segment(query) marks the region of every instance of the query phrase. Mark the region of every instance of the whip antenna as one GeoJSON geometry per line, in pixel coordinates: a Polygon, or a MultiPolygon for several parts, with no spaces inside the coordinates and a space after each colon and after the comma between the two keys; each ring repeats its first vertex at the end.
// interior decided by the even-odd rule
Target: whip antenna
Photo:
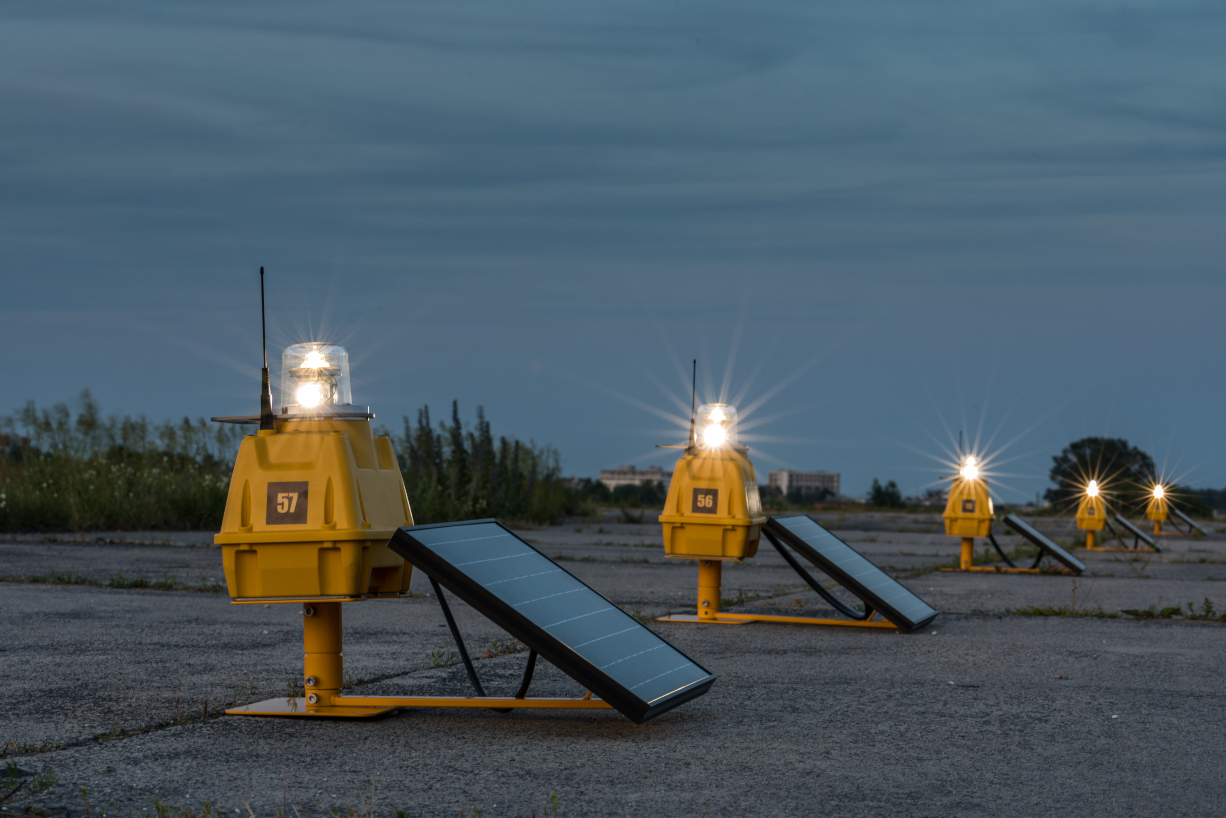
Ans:
{"type": "Polygon", "coordinates": [[[264,269],[261,265],[260,270],[261,322],[263,357],[261,403],[260,424],[260,430],[275,430],[275,425],[272,403],[270,380],[267,356],[265,305],[264,282],[264,269]]]}
{"type": "Polygon", "coordinates": [[[696,444],[696,384],[696,359],[694,359],[692,373],[692,401],[689,446],[693,448],[696,444]]]}

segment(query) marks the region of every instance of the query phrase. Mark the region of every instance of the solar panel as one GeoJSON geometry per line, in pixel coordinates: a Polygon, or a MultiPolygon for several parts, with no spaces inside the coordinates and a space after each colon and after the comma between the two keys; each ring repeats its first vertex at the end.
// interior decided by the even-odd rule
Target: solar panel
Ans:
{"type": "Polygon", "coordinates": [[[1013,513],[1005,517],[1003,521],[1021,535],[1035,545],[1048,555],[1062,563],[1069,569],[1078,574],[1084,572],[1087,566],[1063,548],[1022,520],[1013,513]]]}
{"type": "Polygon", "coordinates": [[[841,585],[900,629],[909,632],[932,621],[939,613],[856,551],[804,514],[770,517],[764,527],[766,534],[780,539],[841,585]]]}
{"type": "Polygon", "coordinates": [[[1182,511],[1172,506],[1170,508],[1171,513],[1177,517],[1186,524],[1193,530],[1197,531],[1203,535],[1208,534],[1203,528],[1182,511]]]}
{"type": "Polygon", "coordinates": [[[492,519],[399,528],[388,545],[391,549],[635,722],[643,722],[706,692],[717,678],[496,521],[492,519]]]}
{"type": "Polygon", "coordinates": [[[1134,546],[1136,541],[1144,542],[1150,548],[1156,551],[1161,551],[1154,539],[1131,523],[1130,521],[1120,515],[1116,515],[1115,519],[1117,523],[1135,537],[1134,546]]]}

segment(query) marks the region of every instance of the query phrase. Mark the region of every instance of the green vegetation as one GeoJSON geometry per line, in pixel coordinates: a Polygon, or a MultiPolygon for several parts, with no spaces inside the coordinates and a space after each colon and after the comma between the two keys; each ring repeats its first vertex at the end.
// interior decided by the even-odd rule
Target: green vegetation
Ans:
{"type": "Polygon", "coordinates": [[[900,490],[895,481],[891,480],[884,486],[874,477],[871,489],[869,502],[871,506],[883,508],[903,508],[905,504],[900,490]]]}
{"type": "Polygon", "coordinates": [[[444,668],[451,667],[457,660],[457,654],[453,651],[445,651],[441,649],[437,649],[427,654],[427,658],[429,658],[435,668],[444,668]]]}
{"type": "MultiPolygon", "coordinates": [[[[1085,487],[1091,479],[1097,480],[1105,489],[1108,502],[1127,514],[1143,509],[1150,496],[1151,485],[1158,474],[1152,457],[1122,438],[1087,437],[1072,442],[1055,457],[1049,475],[1056,488],[1046,490],[1045,497],[1056,509],[1067,510],[1078,502],[1085,487]]],[[[1212,517],[1212,508],[1202,495],[1206,490],[1194,490],[1184,486],[1167,486],[1167,496],[1183,511],[1191,516],[1212,517]]]]}
{"type": "Polygon", "coordinates": [[[667,492],[662,483],[658,481],[651,481],[636,485],[621,485],[611,491],[602,483],[597,480],[592,480],[576,490],[576,500],[587,507],[603,506],[621,508],[625,522],[641,522],[642,514],[632,514],[626,509],[641,509],[645,508],[662,509],[666,500],[667,492]]]}
{"type": "Polygon", "coordinates": [[[419,410],[415,425],[405,416],[403,435],[390,435],[398,453],[416,524],[490,517],[511,521],[550,522],[569,514],[584,514],[591,510],[580,494],[567,490],[560,481],[560,457],[554,448],[502,437],[495,443],[489,422],[485,419],[482,407],[478,407],[476,427],[466,429],[459,418],[458,403],[453,401],[451,423],[440,423],[437,429],[432,426],[428,405],[419,410]]]}
{"type": "MultiPolygon", "coordinates": [[[[41,410],[32,402],[15,415],[0,418],[0,532],[115,530],[210,530],[221,526],[234,456],[249,427],[211,423],[202,418],[154,424],[142,416],[104,416],[87,389],[80,396],[76,410],[63,403],[41,410]]],[[[393,436],[416,521],[424,523],[494,516],[506,521],[548,523],[568,514],[586,514],[594,510],[590,498],[562,487],[558,454],[553,448],[501,437],[496,444],[480,407],[475,428],[464,429],[453,402],[452,423],[431,427],[428,406],[420,410],[416,427],[406,419],[403,436],[393,436]]]]}
{"type": "Polygon", "coordinates": [[[1067,605],[1055,606],[1032,606],[1013,609],[1006,608],[1004,613],[1011,614],[1033,616],[1046,616],[1109,618],[1119,618],[1119,614],[1106,612],[1099,605],[1092,609],[1078,609],[1067,605]]]}
{"type": "Polygon", "coordinates": [[[1218,613],[1210,600],[1206,597],[1199,612],[1194,603],[1188,602],[1186,612],[1179,605],[1164,607],[1160,609],[1155,603],[1144,609],[1125,609],[1121,612],[1137,619],[1178,619],[1196,621],[1226,622],[1226,613],[1218,613]]]}
{"type": "Polygon", "coordinates": [[[105,582],[87,577],[78,573],[65,573],[54,571],[48,574],[31,576],[0,574],[0,582],[59,585],[78,585],[119,589],[131,589],[169,591],[188,591],[212,593],[227,593],[227,586],[223,583],[203,578],[195,582],[188,579],[164,578],[155,580],[142,577],[126,578],[121,574],[114,574],[105,582]]]}
{"type": "Polygon", "coordinates": [[[11,761],[5,763],[4,775],[0,780],[0,808],[8,811],[20,803],[25,802],[46,792],[58,782],[58,777],[49,771],[32,774],[24,771],[11,761]]]}
{"type": "Polygon", "coordinates": [[[80,397],[76,414],[64,403],[40,411],[32,401],[16,415],[0,419],[0,531],[68,531],[138,529],[203,529],[219,527],[228,488],[231,462],[243,432],[237,427],[209,423],[202,419],[152,424],[143,417],[104,417],[87,389],[80,397]]]}

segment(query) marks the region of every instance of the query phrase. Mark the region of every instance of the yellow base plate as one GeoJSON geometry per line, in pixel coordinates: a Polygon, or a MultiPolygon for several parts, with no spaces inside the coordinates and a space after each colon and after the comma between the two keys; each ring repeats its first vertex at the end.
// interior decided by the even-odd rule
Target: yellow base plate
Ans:
{"type": "Polygon", "coordinates": [[[1069,573],[1065,570],[1055,571],[1048,571],[1044,569],[1032,568],[1001,567],[987,566],[974,566],[968,569],[954,568],[942,568],[941,571],[952,572],[982,572],[1005,573],[1069,573]]]}
{"type": "Polygon", "coordinates": [[[698,617],[694,615],[677,615],[659,618],[655,621],[738,625],[757,621],[790,624],[801,624],[848,627],[863,627],[897,629],[892,623],[884,621],[865,621],[748,614],[730,614],[721,612],[716,619],[698,617]]]}
{"type": "Polygon", "coordinates": [[[737,625],[745,624],[746,622],[742,620],[732,620],[721,618],[702,618],[696,615],[669,615],[671,616],[659,617],[655,621],[662,622],[699,623],[737,625]]]}
{"type": "Polygon", "coordinates": [[[450,697],[338,696],[332,700],[341,702],[330,706],[309,705],[304,698],[280,698],[263,701],[225,711],[229,715],[277,717],[339,718],[369,718],[388,714],[403,708],[447,707],[452,708],[527,709],[613,709],[609,702],[594,698],[548,698],[450,697]]]}
{"type": "Polygon", "coordinates": [[[276,698],[224,711],[229,715],[279,717],[342,718],[369,718],[388,714],[398,710],[395,706],[368,707],[364,706],[320,706],[308,705],[305,698],[276,698]]]}

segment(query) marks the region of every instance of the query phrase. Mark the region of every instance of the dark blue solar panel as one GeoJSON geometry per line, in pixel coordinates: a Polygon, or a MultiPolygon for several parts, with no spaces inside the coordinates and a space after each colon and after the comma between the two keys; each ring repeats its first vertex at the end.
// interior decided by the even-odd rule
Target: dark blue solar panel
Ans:
{"type": "Polygon", "coordinates": [[[705,692],[717,678],[494,520],[399,528],[389,545],[391,549],[423,571],[638,723],[705,692]]]}
{"type": "Polygon", "coordinates": [[[767,531],[778,535],[792,548],[803,555],[813,564],[901,629],[909,631],[928,623],[937,616],[938,612],[856,551],[804,514],[773,517],[766,523],[767,531]]]}
{"type": "Polygon", "coordinates": [[[1198,532],[1203,535],[1207,533],[1203,528],[1186,514],[1179,509],[1172,506],[1170,512],[1190,527],[1190,529],[1198,532]]]}
{"type": "Polygon", "coordinates": [[[1085,571],[1087,566],[1060,546],[1013,514],[1004,517],[1004,522],[1032,543],[1076,573],[1080,574],[1085,571]]]}
{"type": "Polygon", "coordinates": [[[1117,515],[1115,521],[1131,534],[1139,541],[1156,550],[1160,550],[1157,545],[1154,539],[1134,525],[1124,517],[1117,515]]]}

